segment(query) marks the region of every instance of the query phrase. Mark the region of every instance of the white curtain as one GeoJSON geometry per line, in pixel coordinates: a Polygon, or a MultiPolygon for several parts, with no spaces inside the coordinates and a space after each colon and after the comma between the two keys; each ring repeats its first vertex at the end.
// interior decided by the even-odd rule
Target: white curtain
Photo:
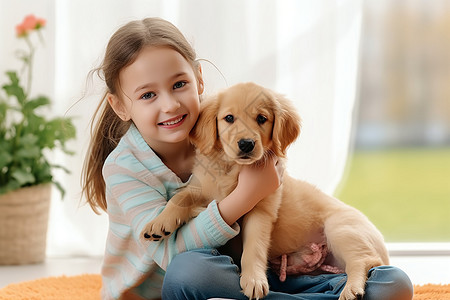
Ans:
{"type": "Polygon", "coordinates": [[[46,0],[42,1],[22,0],[0,0],[0,80],[4,82],[3,70],[20,67],[20,63],[14,60],[14,50],[23,45],[15,38],[14,27],[27,14],[32,13],[48,20],[44,33],[45,41],[36,54],[33,88],[34,94],[43,93],[53,98],[52,115],[66,114],[74,118],[77,128],[77,138],[69,147],[77,152],[71,158],[56,153],[53,158],[73,171],[70,175],[55,173],[68,193],[62,201],[58,192],[53,193],[48,241],[48,256],[102,255],[107,231],[107,216],[96,216],[80,199],[80,176],[83,159],[89,140],[89,121],[104,89],[100,80],[86,82],[87,73],[99,64],[109,37],[117,28],[130,20],[153,16],[162,17],[174,23],[185,35],[197,51],[199,58],[207,59],[213,63],[202,62],[207,94],[211,94],[225,87],[241,81],[253,81],[284,94],[295,103],[303,120],[303,130],[299,139],[289,150],[288,172],[295,177],[305,179],[329,193],[333,192],[342,177],[350,144],[354,102],[357,86],[358,54],[362,16],[361,0],[328,1],[289,0],[214,0],[112,0],[46,0]]]}

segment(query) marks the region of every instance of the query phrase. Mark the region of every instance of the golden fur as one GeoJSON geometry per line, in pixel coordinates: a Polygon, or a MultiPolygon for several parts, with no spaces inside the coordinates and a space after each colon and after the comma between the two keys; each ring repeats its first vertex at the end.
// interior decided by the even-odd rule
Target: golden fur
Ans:
{"type": "MultiPolygon", "coordinates": [[[[333,254],[335,265],[347,273],[348,281],[339,299],[355,299],[363,295],[368,270],[373,267],[388,263],[388,256],[381,233],[375,227],[361,212],[326,194],[309,184],[284,174],[283,183],[277,191],[261,201],[248,213],[244,216],[242,226],[243,249],[241,261],[241,285],[244,294],[251,299],[264,297],[269,290],[266,274],[267,262],[285,254],[295,254],[317,240],[317,235],[324,236],[325,245],[333,254]]],[[[162,213],[144,228],[143,233],[148,238],[153,239],[169,235],[180,225],[196,215],[213,199],[219,201],[224,198],[236,187],[238,174],[242,165],[264,162],[266,155],[277,155],[282,161],[285,156],[287,147],[296,139],[300,132],[300,118],[289,101],[276,93],[252,83],[245,83],[232,86],[215,97],[202,103],[201,112],[197,123],[191,134],[192,140],[197,148],[196,160],[191,181],[188,186],[173,197],[168,203],[162,213]]]]}

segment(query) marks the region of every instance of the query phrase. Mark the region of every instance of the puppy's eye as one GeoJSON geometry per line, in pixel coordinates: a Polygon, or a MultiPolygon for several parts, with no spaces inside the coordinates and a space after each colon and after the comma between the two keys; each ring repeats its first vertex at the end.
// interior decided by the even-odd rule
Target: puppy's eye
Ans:
{"type": "Polygon", "coordinates": [[[259,125],[260,125],[264,124],[267,120],[267,119],[263,114],[262,116],[261,114],[257,116],[256,120],[259,125]]]}
{"type": "Polygon", "coordinates": [[[228,115],[226,116],[225,116],[224,120],[229,123],[234,123],[234,116],[232,115],[228,115]]]}

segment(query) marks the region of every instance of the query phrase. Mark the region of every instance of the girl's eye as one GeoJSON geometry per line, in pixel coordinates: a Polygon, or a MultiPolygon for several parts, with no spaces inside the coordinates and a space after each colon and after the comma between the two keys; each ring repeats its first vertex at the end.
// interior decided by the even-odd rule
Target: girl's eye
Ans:
{"type": "Polygon", "coordinates": [[[265,123],[267,121],[267,117],[264,117],[266,116],[260,114],[260,115],[257,116],[256,120],[259,125],[261,125],[265,123]]]}
{"type": "Polygon", "coordinates": [[[186,85],[186,82],[180,81],[178,82],[176,82],[173,87],[175,89],[181,88],[186,85]]]}
{"type": "Polygon", "coordinates": [[[232,115],[228,115],[226,116],[225,116],[224,120],[229,123],[234,123],[234,116],[232,115]]]}
{"type": "Polygon", "coordinates": [[[143,95],[141,95],[140,99],[144,99],[145,100],[150,99],[156,96],[156,94],[152,92],[148,92],[144,93],[143,95]]]}

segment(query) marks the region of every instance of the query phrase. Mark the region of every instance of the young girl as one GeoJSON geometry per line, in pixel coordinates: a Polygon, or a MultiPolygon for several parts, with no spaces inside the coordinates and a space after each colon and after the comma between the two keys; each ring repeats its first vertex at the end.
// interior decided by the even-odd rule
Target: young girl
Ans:
{"type": "MultiPolygon", "coordinates": [[[[194,51],[180,31],[169,22],[154,17],[142,20],[130,22],[119,29],[110,39],[102,65],[97,71],[104,77],[107,90],[94,116],[93,134],[83,170],[83,192],[94,211],[105,210],[109,217],[109,229],[102,271],[103,284],[102,299],[206,299],[216,297],[247,299],[240,291],[238,268],[228,256],[221,255],[215,249],[225,244],[239,233],[238,219],[250,210],[262,199],[279,188],[281,172],[277,167],[275,158],[263,168],[244,167],[239,176],[238,184],[233,192],[219,203],[212,201],[205,211],[181,227],[168,238],[150,242],[142,238],[141,231],[146,224],[163,210],[167,202],[178,190],[189,182],[194,159],[194,149],[188,138],[199,114],[200,97],[204,89],[201,69],[194,51]]],[[[278,282],[273,274],[269,274],[272,289],[284,292],[270,292],[266,299],[337,299],[345,281],[345,274],[339,275],[301,276],[287,279],[285,283],[278,282]]],[[[404,273],[392,267],[371,269],[366,294],[375,299],[411,299],[411,283],[404,273]]]]}

